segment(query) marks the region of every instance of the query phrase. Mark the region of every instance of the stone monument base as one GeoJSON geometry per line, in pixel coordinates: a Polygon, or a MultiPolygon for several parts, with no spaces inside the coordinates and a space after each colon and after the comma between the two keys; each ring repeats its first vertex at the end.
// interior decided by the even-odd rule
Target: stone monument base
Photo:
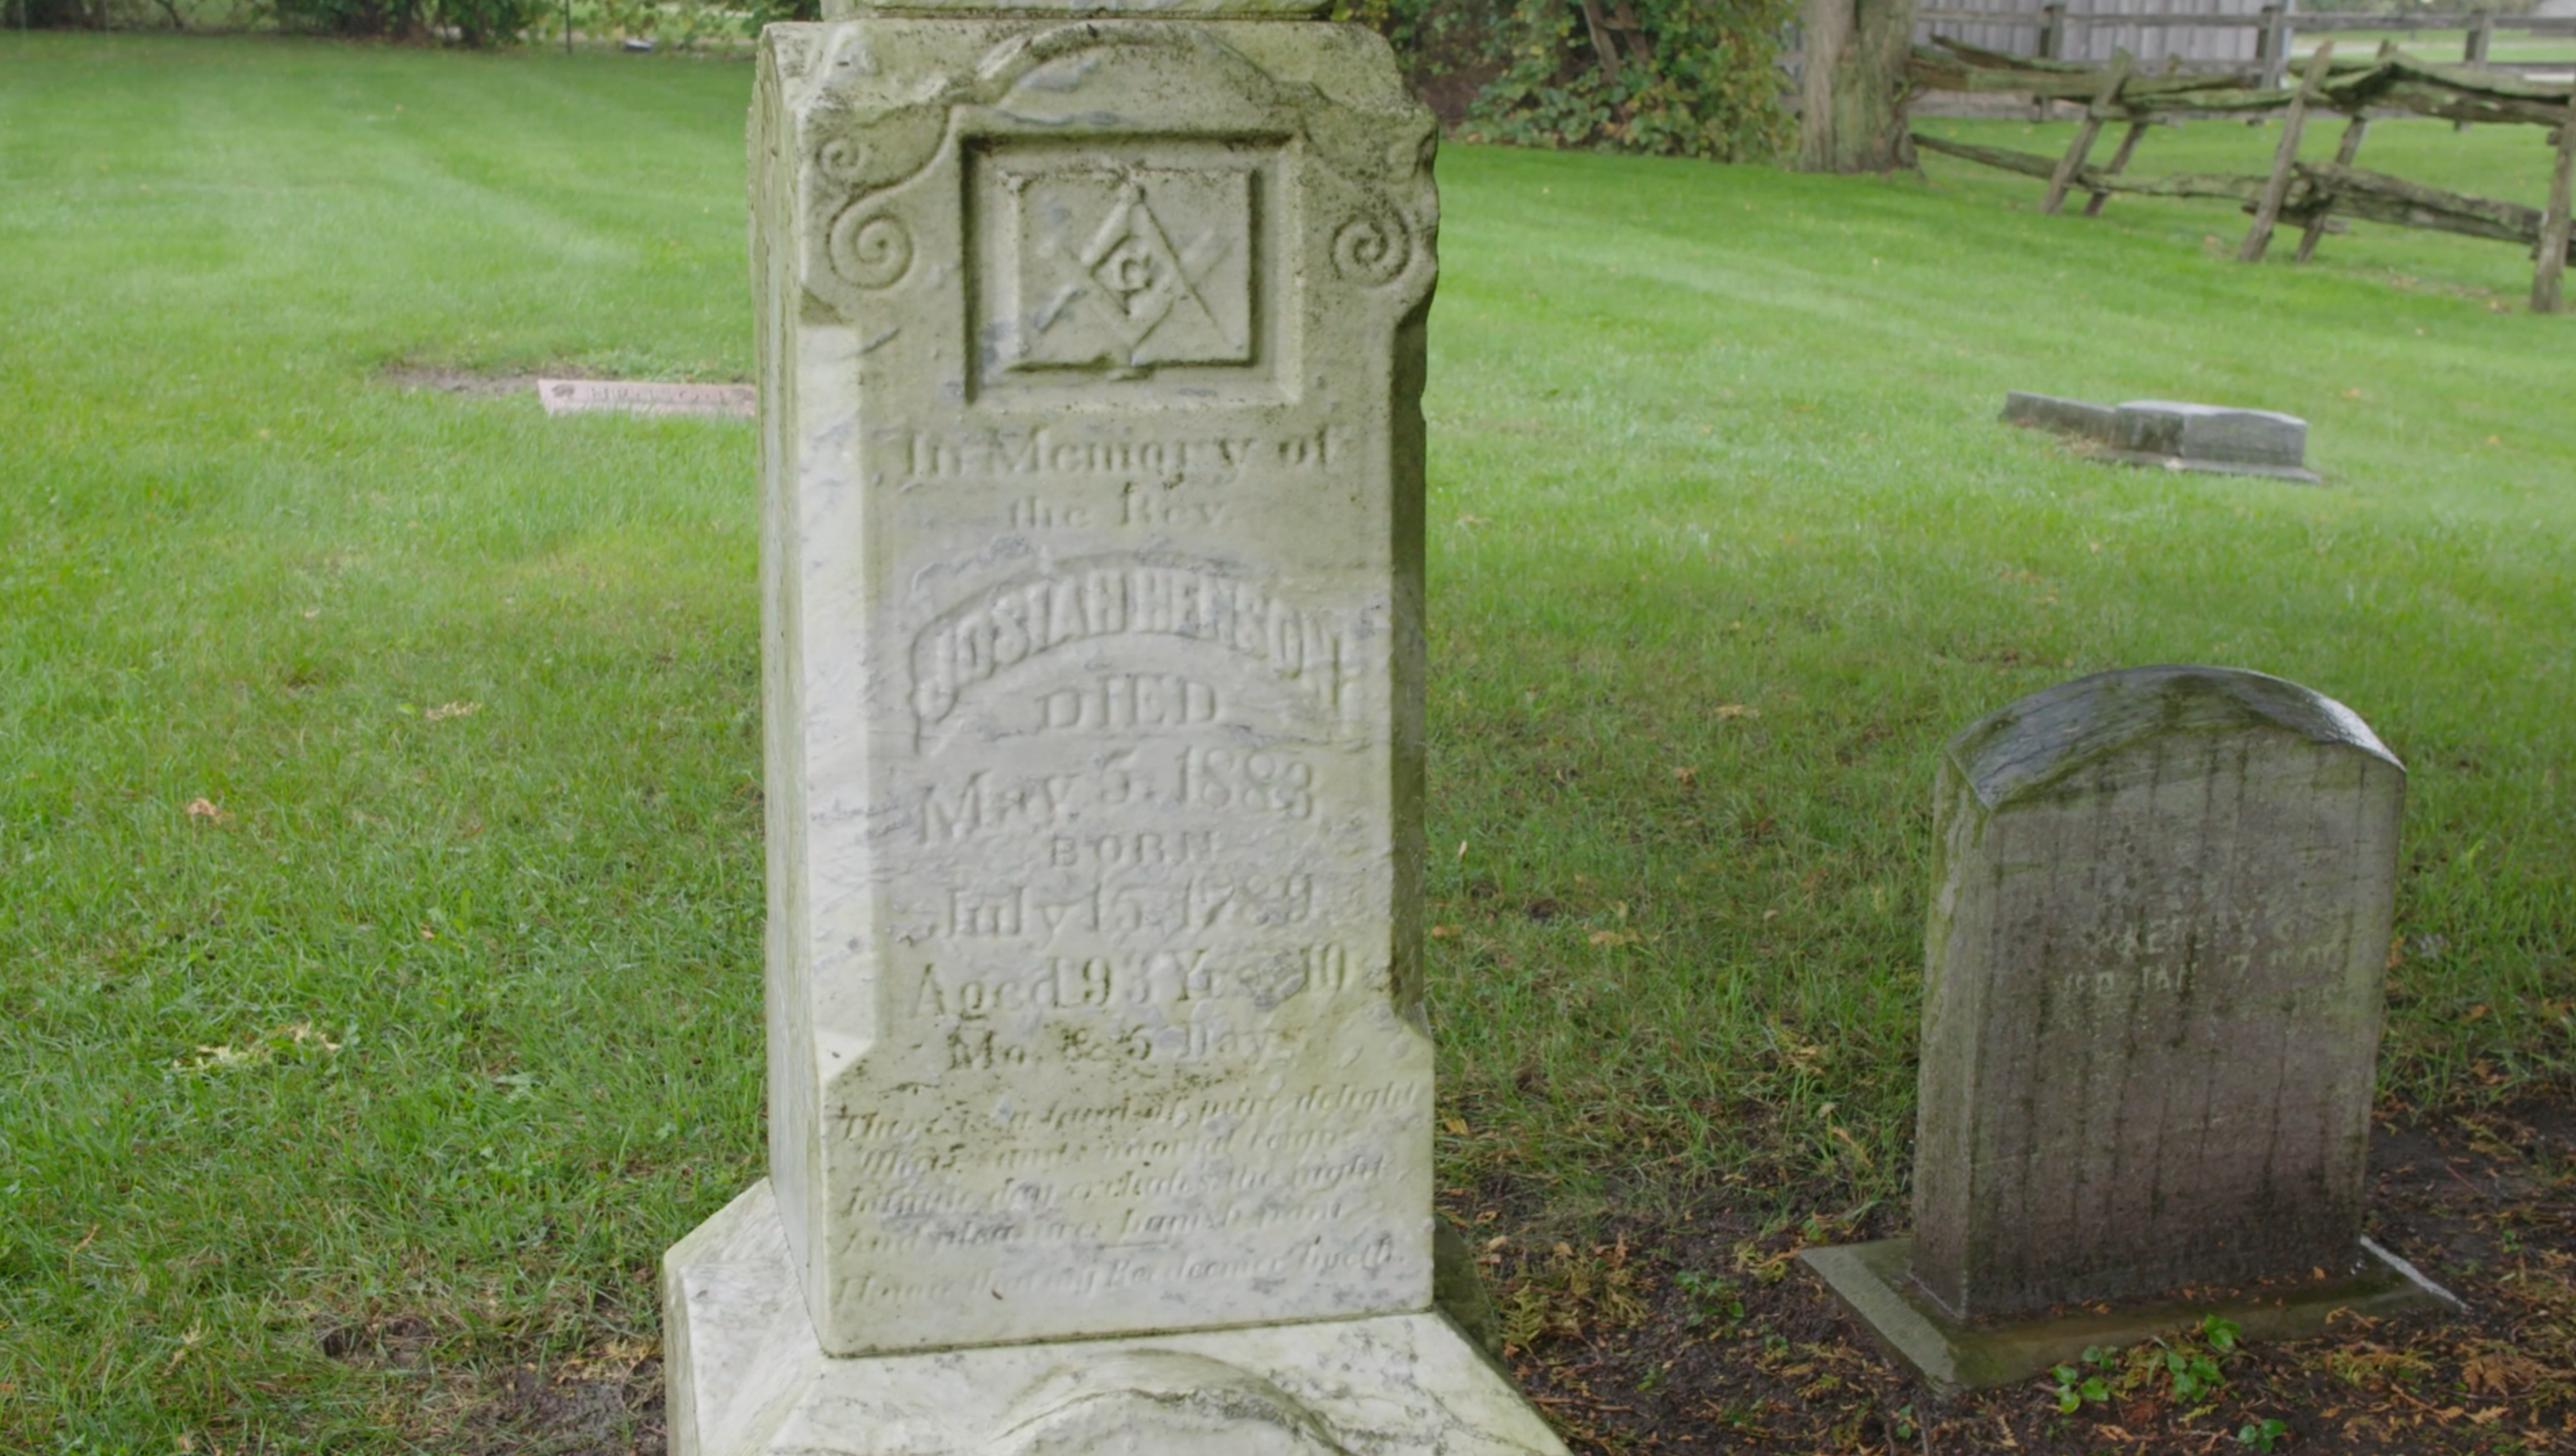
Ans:
{"type": "Polygon", "coordinates": [[[1194,1456],[1212,1449],[1244,1456],[1566,1456],[1566,1449],[1483,1351],[1439,1312],[1164,1335],[979,1348],[862,1358],[823,1355],[792,1272],[774,1194],[764,1179],[671,1248],[664,1257],[665,1363],[672,1456],[750,1456],[754,1453],[884,1453],[888,1456],[1079,1456],[1112,1451],[1140,1456],[1194,1456]]]}
{"type": "Polygon", "coordinates": [[[2417,1308],[2459,1309],[2458,1299],[2399,1258],[2364,1238],[2362,1269],[2342,1279],[2223,1292],[2200,1298],[2137,1303],[2099,1313],[2087,1309],[2009,1322],[1955,1320],[1921,1292],[1908,1273],[1913,1240],[1898,1238],[1861,1244],[1806,1249],[1799,1254],[1885,1350],[1923,1379],[1938,1397],[2015,1383],[2077,1358],[2088,1346],[2121,1347],[2195,1326],[2210,1315],[2233,1322],[2250,1338],[2294,1339],[2323,1334],[2338,1312],[2375,1317],[2417,1308]]]}

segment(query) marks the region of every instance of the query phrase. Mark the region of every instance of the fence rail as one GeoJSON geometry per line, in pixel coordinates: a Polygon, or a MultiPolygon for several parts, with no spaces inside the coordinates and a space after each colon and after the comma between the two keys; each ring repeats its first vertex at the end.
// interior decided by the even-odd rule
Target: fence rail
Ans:
{"type": "Polygon", "coordinates": [[[2536,256],[2531,301],[2535,312],[2558,312],[2576,214],[2576,82],[2544,82],[2486,67],[2417,60],[2386,40],[2372,60],[2336,62],[2331,41],[2316,47],[2292,88],[2249,87],[2252,73],[2140,75],[2125,49],[2106,68],[2010,55],[1944,39],[1913,51],[1908,74],[1923,89],[2001,92],[2067,99],[2090,98],[2073,139],[2062,158],[1963,144],[1914,132],[1915,146],[2049,181],[2040,211],[2055,213],[2074,189],[2090,193],[2085,215],[2097,215],[2112,193],[2238,199],[2255,218],[2238,258],[2260,262],[2280,221],[2303,225],[2297,260],[2306,262],[2339,213],[2384,223],[2437,230],[2524,245],[2536,256]],[[2471,122],[2532,124],[2548,128],[2555,146],[2547,209],[2455,193],[2354,166],[2373,117],[2393,113],[2471,122]],[[2153,123],[2193,115],[2260,115],[2282,112],[2284,126],[2269,175],[2130,177],[2124,171],[2153,123]],[[2299,162],[2299,141],[2312,112],[2341,113],[2349,119],[2332,165],[2299,162]],[[2091,167],[2088,156],[2105,122],[2127,122],[2127,134],[2107,167],[2091,167]]]}

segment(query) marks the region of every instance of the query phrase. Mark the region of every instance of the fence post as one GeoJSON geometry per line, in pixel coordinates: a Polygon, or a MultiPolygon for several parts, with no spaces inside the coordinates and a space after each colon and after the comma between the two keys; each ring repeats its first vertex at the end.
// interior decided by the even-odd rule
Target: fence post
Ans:
{"type": "MultiPolygon", "coordinates": [[[[2106,178],[2122,175],[2140,142],[2152,123],[2144,119],[2132,121],[2103,174],[2106,178]]],[[[2111,194],[2104,190],[2092,190],[2083,214],[2087,217],[2099,217],[2111,194]]]]}
{"type": "MultiPolygon", "coordinates": [[[[2310,260],[2327,227],[2334,198],[2330,194],[2320,198],[2308,219],[2293,261],[2303,265],[2310,260]]],[[[2334,164],[2337,169],[2351,168],[2355,162],[2369,125],[2365,110],[2356,110],[2339,144],[2334,164]]]]}
{"type": "MultiPolygon", "coordinates": [[[[2489,11],[2476,16],[2467,34],[2463,52],[2463,63],[2482,67],[2487,64],[2494,27],[2494,15],[2489,11]]],[[[2455,121],[2455,132],[2466,132],[2473,123],[2466,120],[2455,121]]]]}
{"type": "Polygon", "coordinates": [[[2259,64],[2262,85],[2267,88],[2277,88],[2283,84],[2286,67],[2286,9],[2282,3],[2265,5],[2260,12],[2262,27],[2257,36],[2256,59],[2259,64]]]}
{"type": "Polygon", "coordinates": [[[2125,47],[2116,51],[2103,86],[2086,112],[2070,145],[2053,174],[2041,208],[2043,215],[2060,212],[2068,191],[2080,174],[2105,117],[2116,107],[2124,115],[2132,115],[2120,102],[2120,94],[2128,80],[2134,65],[2133,57],[2125,47]]]}
{"type": "MultiPolygon", "coordinates": [[[[2148,115],[2136,114],[2103,173],[2104,177],[2116,177],[2124,172],[2141,141],[2153,123],[2148,115]]],[[[2111,194],[2104,190],[2092,190],[2083,214],[2087,217],[2099,217],[2111,194]]],[[[2167,79],[2178,75],[2182,72],[2183,58],[2178,53],[2167,52],[2159,74],[2167,79]]]]}
{"type": "Polygon", "coordinates": [[[2310,59],[2298,90],[2294,93],[2285,118],[2283,134],[2277,150],[2273,171],[2257,206],[2253,225],[2239,251],[2239,261],[2254,263],[2262,260],[2295,174],[2296,159],[2311,96],[2317,94],[2328,73],[2333,42],[2320,42],[2310,59]]]}
{"type": "Polygon", "coordinates": [[[2539,250],[2531,296],[2531,309],[2537,313],[2556,313],[2561,308],[2561,284],[2571,233],[2571,192],[2576,190],[2576,86],[2571,86],[2570,99],[2558,129],[2550,194],[2540,231],[2539,250]]]}
{"type": "MultiPolygon", "coordinates": [[[[2065,36],[2065,6],[2061,0],[2049,0],[2040,7],[2041,17],[2036,49],[2037,58],[2047,60],[2063,59],[2065,36]]],[[[2032,96],[2032,115],[2033,121],[2044,121],[2049,117],[2050,99],[2042,96],[2032,96]]]]}

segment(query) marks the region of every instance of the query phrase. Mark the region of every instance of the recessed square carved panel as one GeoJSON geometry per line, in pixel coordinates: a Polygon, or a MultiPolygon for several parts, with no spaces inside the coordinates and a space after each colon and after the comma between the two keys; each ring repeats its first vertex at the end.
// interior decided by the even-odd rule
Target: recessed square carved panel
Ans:
{"type": "Polygon", "coordinates": [[[1132,144],[1003,143],[984,150],[974,161],[971,259],[977,270],[978,386],[1078,387],[1162,377],[1176,384],[1265,383],[1273,377],[1276,350],[1275,243],[1272,233],[1278,166],[1275,146],[1213,141],[1167,140],[1132,144]]]}

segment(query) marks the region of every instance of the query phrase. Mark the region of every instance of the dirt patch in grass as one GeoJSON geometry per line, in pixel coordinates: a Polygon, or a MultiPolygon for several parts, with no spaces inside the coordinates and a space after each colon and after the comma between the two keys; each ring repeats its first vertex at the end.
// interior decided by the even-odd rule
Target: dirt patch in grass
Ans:
{"type": "Polygon", "coordinates": [[[640,1341],[613,1341],[581,1357],[546,1365],[524,1365],[483,1373],[466,1394],[452,1447],[467,1456],[658,1456],[666,1450],[662,1369],[658,1348],[640,1341]]]}
{"type": "Polygon", "coordinates": [[[533,370],[481,370],[403,359],[388,362],[374,371],[373,380],[384,386],[406,390],[427,390],[473,398],[497,398],[521,395],[533,397],[540,379],[745,384],[748,378],[667,360],[610,358],[604,363],[557,360],[533,370]]]}
{"type": "Polygon", "coordinates": [[[473,1409],[462,1430],[462,1450],[473,1456],[657,1456],[666,1449],[660,1360],[655,1356],[627,1362],[571,1362],[548,1369],[522,1367],[499,1376],[484,1403],[473,1409]]]}
{"type": "Polygon", "coordinates": [[[1765,1235],[1750,1196],[1715,1193],[1666,1225],[1613,1226],[1605,1244],[1522,1243],[1509,1193],[1443,1200],[1474,1233],[1523,1384],[1582,1456],[1635,1452],[2030,1452],[2037,1456],[2130,1452],[2520,1453],[2576,1450],[2576,1109],[2554,1102],[2431,1123],[2395,1113],[2374,1127],[2371,1235],[2448,1287],[2469,1306],[2465,1316],[2362,1322],[2320,1340],[2246,1346],[2222,1355],[2186,1339],[2127,1363],[2104,1357],[2105,1397],[2063,1412],[2055,1380],[2043,1379],[1938,1405],[1883,1359],[1792,1255],[1806,1244],[1879,1237],[1901,1231],[1903,1210],[1875,1211],[1846,1228],[1821,1214],[1765,1235]],[[2224,1382],[2212,1393],[2177,1401],[2165,1354],[2212,1357],[2224,1382]]]}
{"type": "Polygon", "coordinates": [[[533,399],[539,378],[591,378],[600,376],[575,366],[550,367],[541,374],[534,372],[484,372],[448,366],[398,362],[381,367],[374,376],[380,384],[405,390],[429,390],[472,398],[497,398],[520,395],[533,399]]]}
{"type": "Polygon", "coordinates": [[[474,1350],[476,1341],[461,1320],[398,1311],[318,1320],[312,1332],[322,1353],[333,1361],[389,1377],[387,1419],[421,1448],[467,1456],[661,1456],[666,1449],[663,1378],[659,1346],[637,1334],[607,1338],[569,1358],[521,1360],[474,1350]]]}

